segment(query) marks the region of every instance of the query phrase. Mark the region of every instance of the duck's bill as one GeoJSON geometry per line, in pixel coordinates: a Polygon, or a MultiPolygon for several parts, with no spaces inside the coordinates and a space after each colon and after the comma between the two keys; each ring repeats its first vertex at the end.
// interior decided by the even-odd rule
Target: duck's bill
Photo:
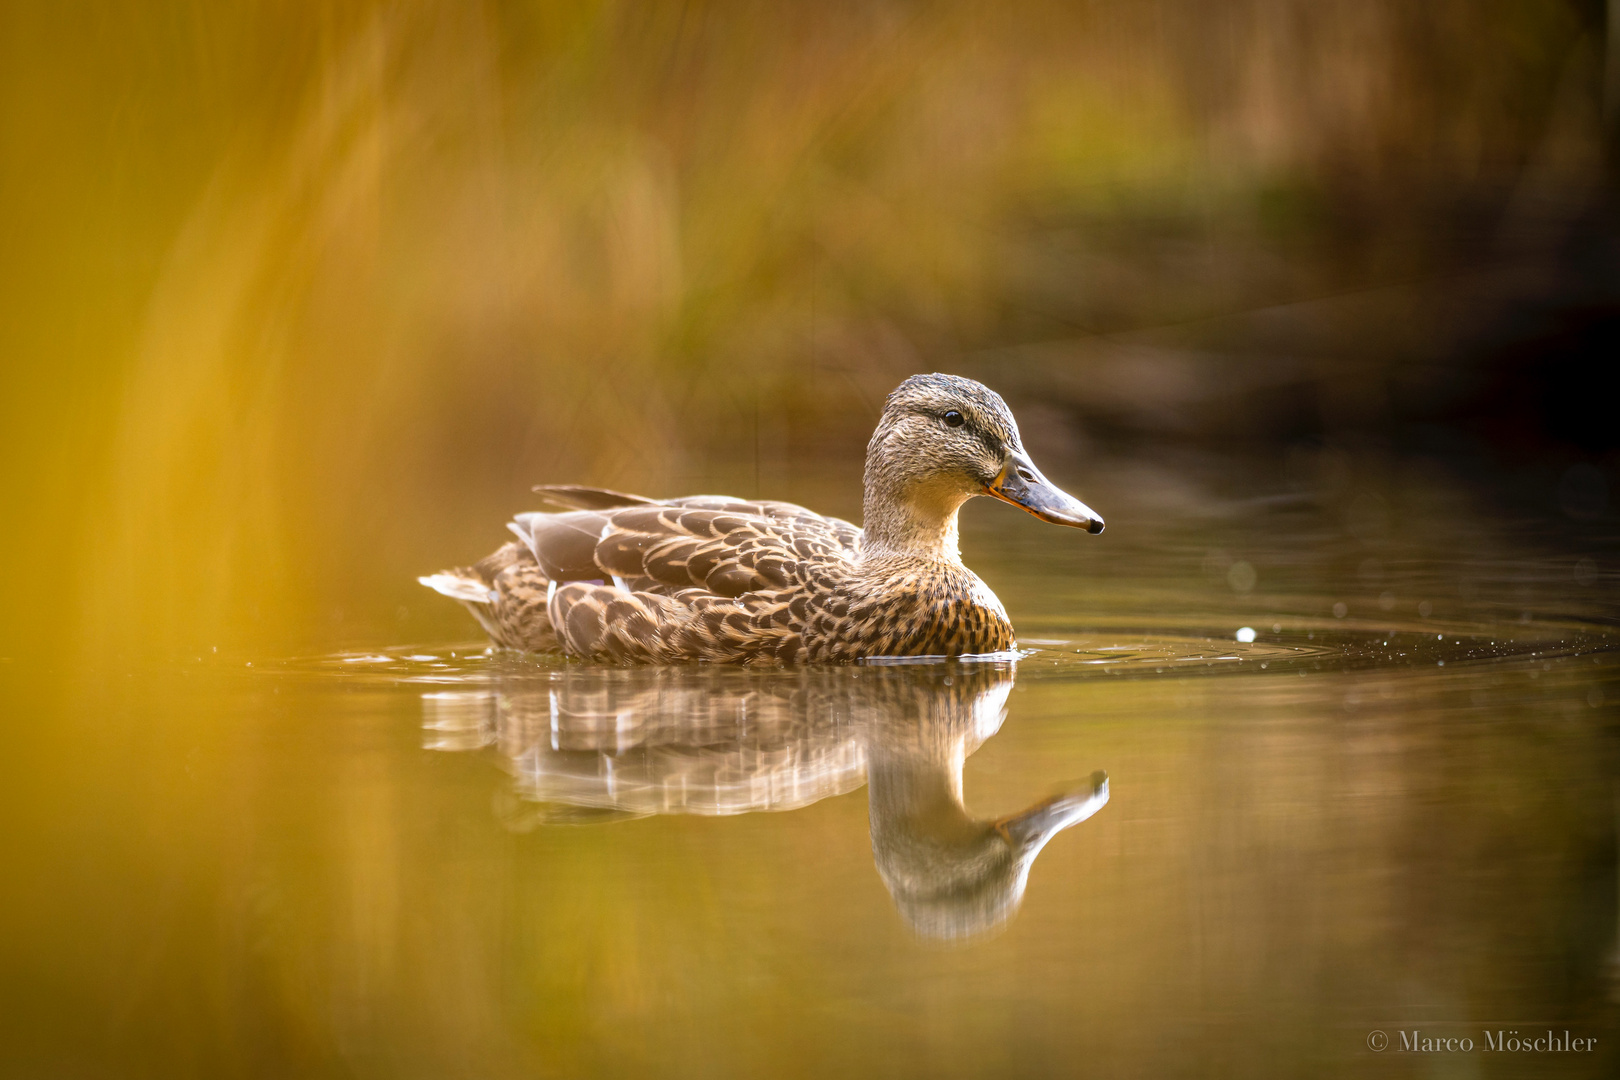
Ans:
{"type": "Polygon", "coordinates": [[[1104,531],[1104,522],[1094,511],[1045,479],[1026,454],[1016,451],[1009,458],[999,476],[984,488],[986,493],[1022,509],[1046,522],[1084,529],[1093,535],[1104,531]]]}

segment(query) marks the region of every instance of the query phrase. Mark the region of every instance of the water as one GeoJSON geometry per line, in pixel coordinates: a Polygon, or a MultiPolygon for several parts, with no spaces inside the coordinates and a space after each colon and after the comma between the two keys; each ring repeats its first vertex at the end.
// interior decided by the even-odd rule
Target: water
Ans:
{"type": "Polygon", "coordinates": [[[1600,390],[1617,334],[1615,2],[1438,3],[1201,3],[728,5],[571,3],[161,4],[118,1],[0,7],[0,569],[0,1077],[521,1077],[1617,1075],[1617,480],[1612,399],[1600,390]],[[1004,598],[1027,650],[1015,667],[623,672],[481,655],[466,615],[414,579],[490,551],[536,482],[578,482],[660,494],[723,490],[858,514],[863,452],[885,393],[932,366],[980,378],[1008,398],[1039,468],[1107,517],[1107,534],[1078,537],[977,499],[963,528],[968,560],[1004,598]],[[1403,1052],[1398,1033],[1473,1038],[1546,1026],[1601,1040],[1596,1053],[1403,1052]]]}
{"type": "Polygon", "coordinates": [[[1013,611],[1023,651],[1018,660],[809,669],[617,669],[486,653],[475,641],[399,644],[380,631],[358,646],[303,655],[206,652],[169,663],[27,671],[0,663],[15,717],[12,880],[6,891],[7,1071],[15,1075],[518,1076],[1457,1075],[1612,1075],[1620,1042],[1615,704],[1620,699],[1605,542],[1504,525],[1481,540],[1479,515],[1421,518],[1370,543],[1329,512],[1282,502],[1200,517],[1128,515],[1090,548],[1013,516],[970,515],[966,554],[1013,611]],[[1548,1029],[1599,1040],[1592,1053],[1486,1053],[1482,1032],[1548,1029]],[[1397,1041],[1407,1032],[1474,1040],[1472,1052],[1411,1053],[1397,1041]]]}

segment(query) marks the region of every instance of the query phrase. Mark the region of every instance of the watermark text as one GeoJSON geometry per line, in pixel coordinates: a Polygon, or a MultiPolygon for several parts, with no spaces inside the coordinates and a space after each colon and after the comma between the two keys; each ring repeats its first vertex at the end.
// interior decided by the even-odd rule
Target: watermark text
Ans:
{"type": "Polygon", "coordinates": [[[1393,1033],[1378,1029],[1369,1032],[1365,1043],[1373,1052],[1422,1053],[1470,1053],[1474,1052],[1525,1053],[1588,1053],[1594,1051],[1598,1042],[1596,1037],[1574,1035],[1568,1030],[1557,1031],[1550,1029],[1533,1031],[1504,1028],[1481,1030],[1477,1039],[1470,1034],[1438,1034],[1415,1029],[1396,1029],[1393,1033]]]}

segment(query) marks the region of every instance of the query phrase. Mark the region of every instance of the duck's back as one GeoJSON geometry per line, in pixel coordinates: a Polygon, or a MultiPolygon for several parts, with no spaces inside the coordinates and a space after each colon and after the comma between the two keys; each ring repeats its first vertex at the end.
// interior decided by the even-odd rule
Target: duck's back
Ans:
{"type": "Polygon", "coordinates": [[[509,526],[519,539],[474,567],[422,579],[425,584],[465,602],[498,645],[526,649],[562,648],[578,656],[626,661],[758,660],[807,660],[805,629],[849,576],[861,541],[858,527],[790,503],[702,495],[659,501],[599,489],[553,487],[538,489],[554,502],[576,508],[565,512],[519,514],[509,526]]]}

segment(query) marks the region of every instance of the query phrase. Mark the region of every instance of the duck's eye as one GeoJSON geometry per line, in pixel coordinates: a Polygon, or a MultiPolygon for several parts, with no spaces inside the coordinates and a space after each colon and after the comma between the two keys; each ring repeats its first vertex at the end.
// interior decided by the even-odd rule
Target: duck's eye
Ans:
{"type": "Polygon", "coordinates": [[[965,421],[963,414],[955,410],[951,410],[944,413],[942,417],[943,421],[949,426],[954,428],[962,426],[965,421]]]}

